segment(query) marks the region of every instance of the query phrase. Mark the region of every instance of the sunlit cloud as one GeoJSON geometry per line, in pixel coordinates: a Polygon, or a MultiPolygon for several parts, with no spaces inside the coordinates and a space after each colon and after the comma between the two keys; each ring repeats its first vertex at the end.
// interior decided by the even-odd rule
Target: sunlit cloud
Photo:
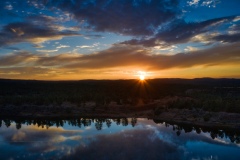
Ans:
{"type": "Polygon", "coordinates": [[[84,45],[82,46],[75,46],[78,48],[92,48],[93,46],[84,45]]]}
{"type": "Polygon", "coordinates": [[[187,52],[193,52],[199,50],[198,48],[190,46],[187,46],[184,50],[187,52]]]}
{"type": "MultiPolygon", "coordinates": [[[[59,50],[35,50],[39,52],[44,52],[48,53],[57,52],[59,50]]],[[[57,48],[58,48],[58,47],[57,46],[57,48]]]]}
{"type": "Polygon", "coordinates": [[[57,49],[64,48],[69,48],[71,46],[67,45],[61,45],[56,47],[57,49]]]}
{"type": "MultiPolygon", "coordinates": [[[[120,69],[124,72],[134,72],[137,70],[143,70],[149,72],[163,73],[166,69],[170,73],[175,73],[175,69],[182,69],[185,73],[189,73],[194,67],[217,67],[229,66],[238,68],[238,50],[237,45],[240,39],[239,24],[239,12],[237,12],[239,2],[235,1],[230,3],[224,1],[214,0],[187,0],[189,1],[167,0],[162,1],[154,0],[135,0],[111,1],[107,0],[97,1],[66,0],[56,1],[29,0],[24,2],[3,0],[0,4],[0,13],[1,17],[0,32],[0,73],[3,78],[12,77],[19,78],[23,77],[47,79],[51,77],[55,79],[65,76],[77,78],[86,78],[88,73],[90,78],[104,77],[108,78],[112,76],[116,78],[120,69]],[[201,13],[207,13],[204,17],[201,13]],[[223,9],[226,5],[227,9],[223,9]]],[[[124,77],[124,73],[121,73],[119,78],[124,77]]],[[[182,73],[182,75],[191,76],[188,74],[182,73]]],[[[130,76],[125,73],[125,78],[130,76]]],[[[234,68],[233,75],[236,75],[234,68]]],[[[171,77],[175,75],[168,75],[171,77]]]]}
{"type": "Polygon", "coordinates": [[[1,56],[0,63],[0,71],[2,74],[7,72],[9,73],[13,72],[15,73],[39,75],[40,74],[48,76],[54,75],[55,76],[68,73],[71,75],[80,74],[80,69],[83,74],[90,73],[103,73],[110,69],[123,68],[129,68],[129,70],[135,70],[139,67],[139,70],[153,70],[153,71],[170,69],[175,68],[189,68],[199,66],[205,67],[216,66],[238,66],[239,64],[239,50],[240,52],[239,43],[231,45],[219,46],[212,48],[203,50],[199,50],[195,48],[188,47],[186,53],[180,53],[172,55],[156,54],[151,54],[151,50],[147,50],[139,46],[116,45],[109,49],[92,54],[85,55],[79,54],[61,54],[57,55],[35,54],[27,52],[20,52],[5,56],[1,56]]]}

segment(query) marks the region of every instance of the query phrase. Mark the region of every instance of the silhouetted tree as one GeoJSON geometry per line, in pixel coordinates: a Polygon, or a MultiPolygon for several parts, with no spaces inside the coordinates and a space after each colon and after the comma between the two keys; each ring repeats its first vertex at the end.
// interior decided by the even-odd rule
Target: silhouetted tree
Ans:
{"type": "Polygon", "coordinates": [[[137,122],[137,119],[136,118],[132,118],[131,120],[131,124],[133,128],[136,124],[137,122]]]}
{"type": "Polygon", "coordinates": [[[192,132],[193,127],[189,126],[185,126],[184,129],[185,133],[192,132]]]}
{"type": "Polygon", "coordinates": [[[210,134],[210,137],[211,135],[212,139],[215,139],[217,136],[217,132],[216,134],[213,130],[210,134]]]}
{"type": "Polygon", "coordinates": [[[128,124],[128,119],[126,118],[122,118],[121,121],[123,126],[127,126],[128,124]]]}
{"type": "Polygon", "coordinates": [[[102,128],[102,120],[98,119],[97,119],[95,123],[95,126],[97,130],[101,130],[102,128]]]}
{"type": "Polygon", "coordinates": [[[111,123],[111,119],[106,119],[106,124],[108,128],[110,127],[112,122],[111,123]]]}
{"type": "Polygon", "coordinates": [[[80,118],[78,118],[77,121],[77,125],[80,129],[82,124],[82,123],[80,118]]]}
{"type": "Polygon", "coordinates": [[[176,133],[178,137],[179,135],[180,137],[181,132],[179,129],[176,133]]]}
{"type": "Polygon", "coordinates": [[[84,126],[84,127],[92,125],[91,124],[91,119],[82,118],[82,123],[84,126]]]}
{"type": "Polygon", "coordinates": [[[16,123],[16,129],[20,129],[21,127],[21,122],[17,122],[19,123],[16,123]]]}
{"type": "Polygon", "coordinates": [[[11,121],[8,119],[4,119],[6,120],[3,120],[5,124],[5,125],[8,129],[9,126],[11,126],[11,121]]]}
{"type": "Polygon", "coordinates": [[[224,136],[224,130],[223,132],[222,130],[218,132],[218,136],[221,138],[225,137],[224,136]]]}
{"type": "Polygon", "coordinates": [[[120,118],[117,118],[116,120],[116,124],[119,125],[121,124],[121,122],[120,118]]]}
{"type": "Polygon", "coordinates": [[[201,133],[201,129],[198,127],[196,128],[195,129],[197,134],[200,134],[201,133]]]}

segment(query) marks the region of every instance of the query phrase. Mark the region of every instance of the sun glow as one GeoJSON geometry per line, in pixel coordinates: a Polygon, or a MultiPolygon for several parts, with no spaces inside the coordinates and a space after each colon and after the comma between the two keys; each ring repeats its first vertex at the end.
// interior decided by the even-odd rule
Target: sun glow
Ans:
{"type": "Polygon", "coordinates": [[[138,73],[139,78],[141,81],[145,80],[146,72],[140,71],[138,73]]]}
{"type": "Polygon", "coordinates": [[[139,78],[140,80],[144,80],[145,78],[145,76],[144,75],[140,75],[139,78]]]}

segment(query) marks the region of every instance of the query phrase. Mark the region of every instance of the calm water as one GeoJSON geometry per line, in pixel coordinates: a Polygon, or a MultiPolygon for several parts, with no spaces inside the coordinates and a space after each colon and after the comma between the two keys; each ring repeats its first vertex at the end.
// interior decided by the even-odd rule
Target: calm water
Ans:
{"type": "Polygon", "coordinates": [[[60,120],[0,120],[0,159],[50,159],[102,159],[106,160],[111,159],[119,159],[123,160],[128,159],[170,159],[208,160],[212,159],[221,160],[221,159],[236,160],[240,160],[240,134],[235,131],[230,131],[203,129],[191,126],[186,126],[172,125],[164,123],[156,123],[152,120],[144,119],[125,118],[123,119],[82,119],[60,120]]]}

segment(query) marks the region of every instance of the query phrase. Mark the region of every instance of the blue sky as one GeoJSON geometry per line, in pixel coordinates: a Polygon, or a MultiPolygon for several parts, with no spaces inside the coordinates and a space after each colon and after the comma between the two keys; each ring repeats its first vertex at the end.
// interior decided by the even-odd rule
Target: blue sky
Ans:
{"type": "Polygon", "coordinates": [[[30,0],[26,1],[18,0],[1,0],[0,6],[0,78],[34,79],[120,79],[135,78],[140,71],[145,72],[148,78],[177,77],[185,78],[206,77],[222,77],[239,78],[240,65],[239,61],[240,21],[240,1],[236,0],[134,0],[30,0]]]}

